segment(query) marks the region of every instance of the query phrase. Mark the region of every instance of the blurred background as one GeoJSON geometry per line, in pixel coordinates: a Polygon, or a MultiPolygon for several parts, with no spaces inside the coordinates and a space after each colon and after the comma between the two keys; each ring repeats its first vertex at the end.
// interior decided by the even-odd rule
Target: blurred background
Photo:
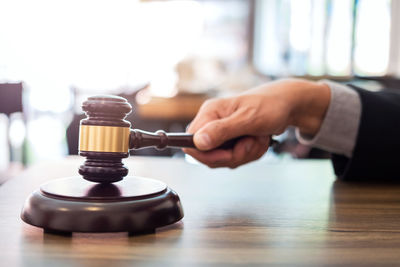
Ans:
{"type": "MultiPolygon", "coordinates": [[[[128,117],[134,127],[152,131],[159,129],[170,131],[184,131],[202,103],[209,97],[232,95],[271,80],[284,77],[302,77],[315,80],[328,79],[360,85],[370,90],[381,90],[385,88],[400,88],[400,1],[396,0],[194,0],[179,1],[175,0],[152,1],[126,0],[100,1],[0,0],[0,181],[6,179],[30,164],[41,161],[58,159],[77,153],[79,120],[85,117],[79,105],[90,95],[113,94],[126,97],[133,106],[133,112],[128,117]]],[[[327,153],[299,145],[294,138],[292,130],[279,137],[283,144],[270,153],[275,159],[288,156],[300,158],[327,157],[327,153]]],[[[183,156],[179,150],[156,151],[152,148],[133,153],[140,155],[183,156]]]]}

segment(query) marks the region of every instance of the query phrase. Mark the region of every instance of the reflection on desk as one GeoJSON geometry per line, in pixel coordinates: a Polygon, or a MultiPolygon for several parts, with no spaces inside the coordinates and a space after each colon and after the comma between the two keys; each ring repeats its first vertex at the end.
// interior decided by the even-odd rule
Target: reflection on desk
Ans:
{"type": "Polygon", "coordinates": [[[71,237],[43,234],[42,230],[23,223],[18,217],[25,197],[43,182],[53,178],[75,175],[82,158],[72,157],[60,162],[46,163],[34,166],[21,175],[0,187],[1,244],[2,266],[20,265],[38,266],[103,265],[111,263],[115,266],[141,264],[148,266],[169,266],[253,264],[258,265],[274,264],[311,266],[334,265],[340,264],[373,265],[397,264],[400,259],[400,185],[354,184],[335,181],[330,161],[284,161],[276,163],[256,162],[235,170],[223,169],[212,170],[203,166],[190,164],[181,159],[136,157],[126,160],[132,174],[163,180],[179,193],[185,210],[185,216],[182,222],[157,230],[156,234],[130,237],[126,233],[106,234],[75,234],[71,237]]]}

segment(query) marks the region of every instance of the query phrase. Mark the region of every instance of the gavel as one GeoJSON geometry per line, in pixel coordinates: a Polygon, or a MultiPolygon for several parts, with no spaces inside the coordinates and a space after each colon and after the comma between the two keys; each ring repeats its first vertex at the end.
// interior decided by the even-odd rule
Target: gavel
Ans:
{"type": "MultiPolygon", "coordinates": [[[[81,120],[80,124],[79,145],[79,155],[86,157],[84,164],[80,166],[79,171],[83,178],[90,181],[100,183],[113,183],[122,180],[128,173],[128,169],[122,164],[122,159],[129,157],[129,149],[139,149],[149,147],[154,147],[159,150],[169,147],[190,148],[195,148],[192,134],[184,133],[170,133],[160,130],[153,133],[137,129],[131,129],[131,123],[124,118],[132,111],[132,107],[124,98],[116,96],[94,96],[89,98],[82,104],[82,108],[85,112],[88,118],[81,120]]],[[[240,137],[228,141],[217,148],[219,149],[232,149],[240,137]]]]}

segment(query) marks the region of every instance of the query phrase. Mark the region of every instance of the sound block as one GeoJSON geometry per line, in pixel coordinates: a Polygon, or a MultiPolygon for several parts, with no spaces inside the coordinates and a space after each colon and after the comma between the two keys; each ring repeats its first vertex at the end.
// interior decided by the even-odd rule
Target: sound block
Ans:
{"type": "Polygon", "coordinates": [[[42,185],[40,189],[32,193],[26,201],[21,214],[22,220],[29,224],[42,228],[47,232],[64,234],[74,232],[127,232],[135,234],[154,232],[156,228],[168,225],[178,221],[184,216],[179,196],[162,182],[147,178],[132,176],[125,177],[122,181],[111,184],[99,184],[88,181],[76,176],[61,179],[57,179],[42,185]]]}

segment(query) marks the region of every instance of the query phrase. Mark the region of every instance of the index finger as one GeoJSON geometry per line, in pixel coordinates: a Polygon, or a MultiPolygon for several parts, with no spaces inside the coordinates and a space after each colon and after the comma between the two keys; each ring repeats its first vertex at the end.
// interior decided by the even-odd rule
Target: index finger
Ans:
{"type": "Polygon", "coordinates": [[[188,129],[187,127],[187,132],[194,134],[197,131],[206,124],[211,121],[219,119],[218,114],[214,107],[213,108],[211,104],[208,103],[211,101],[207,102],[203,104],[193,120],[189,125],[188,129]]]}

